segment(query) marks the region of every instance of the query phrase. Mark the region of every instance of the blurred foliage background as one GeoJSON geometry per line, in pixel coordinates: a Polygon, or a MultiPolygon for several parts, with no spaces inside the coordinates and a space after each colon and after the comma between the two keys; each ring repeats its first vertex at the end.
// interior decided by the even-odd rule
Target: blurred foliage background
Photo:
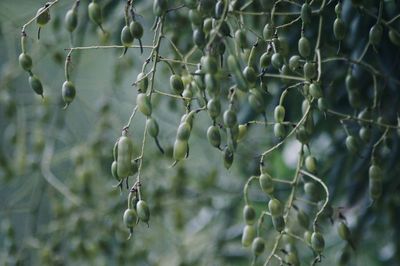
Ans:
{"type": "MultiPolygon", "coordinates": [[[[242,217],[244,185],[250,176],[259,174],[259,154],[280,141],[274,135],[272,126],[249,125],[246,139],[239,143],[233,165],[229,170],[224,168],[222,153],[207,143],[206,132],[211,122],[206,112],[200,112],[196,117],[191,139],[189,158],[173,167],[172,148],[180,118],[186,111],[180,99],[158,95],[153,96],[154,116],[160,124],[159,140],[167,154],[161,155],[151,137],[146,141],[142,172],[142,191],[151,211],[149,227],[141,223],[135,227],[132,239],[127,242],[128,232],[121,221],[126,206],[127,190],[115,188],[117,181],[111,176],[112,148],[135,105],[137,90],[132,84],[149,54],[147,49],[142,55],[138,49],[131,49],[121,58],[122,49],[97,49],[73,52],[71,71],[78,92],[74,102],[64,111],[61,96],[61,88],[64,78],[65,48],[70,47],[70,38],[62,23],[66,12],[74,2],[62,0],[51,8],[51,22],[42,29],[40,42],[36,38],[37,25],[32,24],[27,28],[29,52],[34,62],[33,71],[41,78],[44,88],[44,100],[32,92],[28,82],[28,76],[18,65],[21,26],[34,16],[45,1],[33,0],[2,0],[0,4],[0,219],[0,265],[249,265],[252,257],[250,249],[241,247],[241,238],[244,222],[242,217]]],[[[339,217],[345,217],[352,233],[355,250],[350,252],[350,265],[400,265],[399,139],[395,130],[391,130],[380,152],[384,173],[383,195],[372,207],[368,195],[368,171],[371,149],[383,132],[373,127],[371,141],[363,144],[357,156],[348,154],[344,145],[346,134],[337,117],[319,113],[314,115],[316,126],[309,145],[319,163],[319,175],[329,187],[334,224],[326,217],[319,225],[325,236],[326,246],[321,265],[335,265],[347,244],[337,236],[336,225],[339,217]]],[[[82,0],[79,9],[79,25],[73,37],[74,46],[88,46],[102,44],[120,44],[120,31],[124,23],[124,1],[99,0],[103,8],[104,26],[110,37],[105,39],[86,15],[89,1],[82,0]]],[[[351,33],[341,45],[341,52],[350,58],[357,58],[364,50],[370,28],[376,19],[367,15],[365,10],[377,14],[377,1],[364,1],[366,9],[357,9],[348,1],[343,1],[343,17],[351,33]]],[[[332,109],[351,115],[358,113],[349,104],[344,82],[348,69],[347,62],[334,62],[325,67],[324,93],[332,109]]],[[[266,164],[272,176],[289,181],[295,170],[300,143],[292,136],[266,159],[266,164]]],[[[383,76],[398,79],[400,50],[389,41],[385,30],[382,44],[366,54],[365,59],[381,71],[383,76]]],[[[188,8],[168,13],[165,33],[185,54],[193,47],[192,30],[187,14],[188,8]]],[[[388,78],[381,80],[381,103],[374,116],[383,116],[389,124],[397,125],[400,94],[398,83],[388,78]]],[[[151,44],[154,34],[150,29],[153,23],[152,1],[134,1],[135,9],[144,28],[143,44],[151,44]]],[[[371,76],[358,65],[351,65],[359,82],[362,106],[366,107],[373,97],[371,76]]],[[[273,121],[273,110],[278,103],[283,84],[278,78],[268,82],[269,93],[265,98],[266,119],[273,121]]],[[[333,12],[325,18],[323,49],[334,57],[338,45],[332,34],[333,12]]],[[[285,101],[288,121],[296,121],[300,118],[302,97],[295,93],[289,93],[285,101]]],[[[145,117],[137,113],[129,133],[138,152],[142,143],[145,117]]],[[[266,250],[259,261],[260,265],[272,248],[277,232],[273,229],[270,219],[264,219],[262,235],[266,242],[266,250]]],[[[251,185],[249,196],[258,213],[266,209],[268,197],[258,187],[251,185]]],[[[303,265],[310,264],[315,255],[302,241],[285,239],[296,249],[303,265]]],[[[154,87],[169,93],[169,70],[167,64],[159,64],[154,87]]],[[[254,119],[263,120],[262,116],[251,110],[244,96],[240,101],[239,123],[243,124],[254,119]]],[[[297,53],[299,27],[281,31],[289,44],[289,54],[297,53]]],[[[261,35],[268,15],[245,18],[244,23],[261,35]]],[[[400,2],[384,0],[383,19],[389,19],[399,14],[400,2]]],[[[162,43],[160,53],[163,57],[177,58],[167,41],[162,43]]],[[[286,198],[290,189],[284,184],[277,184],[276,191],[280,198],[286,198]]],[[[267,1],[255,1],[250,10],[271,9],[267,1]]],[[[282,10],[299,12],[299,6],[283,3],[282,10]]],[[[350,121],[347,125],[349,131],[358,134],[359,124],[350,121]]],[[[293,230],[302,236],[304,229],[298,228],[293,211],[293,230]]],[[[289,250],[284,242],[277,253],[283,256],[289,250]]],[[[304,193],[301,182],[297,194],[301,199],[304,193]]],[[[316,39],[316,29],[309,32],[311,40],[316,39]]],[[[181,1],[170,1],[170,7],[181,5],[181,1]]],[[[192,62],[198,62],[201,54],[198,50],[192,62]]],[[[328,9],[332,10],[337,1],[330,1],[328,9]]],[[[319,7],[321,1],[314,1],[313,9],[319,7]]],[[[249,43],[257,39],[248,33],[249,43]]],[[[289,19],[280,16],[281,25],[289,19]]],[[[271,265],[279,265],[279,261],[273,260],[271,265]]],[[[180,69],[180,64],[173,64],[174,68],[180,69]]],[[[223,111],[229,103],[223,102],[223,111]]]]}

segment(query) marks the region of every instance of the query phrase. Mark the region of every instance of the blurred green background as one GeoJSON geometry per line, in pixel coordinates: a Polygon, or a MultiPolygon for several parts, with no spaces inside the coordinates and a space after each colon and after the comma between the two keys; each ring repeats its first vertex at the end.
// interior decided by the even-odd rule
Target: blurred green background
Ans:
{"type": "MultiPolygon", "coordinates": [[[[149,227],[142,223],[135,227],[132,239],[127,242],[128,232],[121,221],[127,202],[127,189],[120,192],[110,172],[113,146],[135,105],[137,90],[132,85],[148,55],[148,50],[142,55],[138,49],[129,49],[126,55],[121,58],[122,49],[104,49],[73,52],[71,74],[77,90],[77,96],[72,104],[64,111],[61,97],[61,87],[64,80],[64,61],[67,53],[64,49],[70,47],[70,39],[62,23],[65,12],[71,7],[73,1],[61,1],[51,9],[51,22],[42,29],[40,42],[36,38],[37,27],[33,22],[28,28],[28,50],[34,61],[33,72],[40,77],[44,86],[44,100],[32,92],[28,82],[28,76],[18,65],[21,26],[36,14],[45,1],[21,0],[1,0],[0,8],[0,265],[250,265],[251,251],[241,246],[241,236],[244,225],[242,217],[244,184],[251,175],[258,174],[258,154],[278,141],[273,136],[272,127],[254,126],[249,128],[248,137],[239,144],[233,166],[228,170],[224,169],[222,153],[209,145],[205,136],[211,121],[205,111],[196,115],[195,124],[190,141],[190,157],[172,168],[171,151],[179,121],[185,110],[179,99],[157,95],[154,98],[154,117],[160,124],[160,142],[167,154],[161,155],[153,140],[148,137],[145,148],[142,177],[142,192],[152,211],[149,227]]],[[[335,221],[340,211],[345,215],[354,235],[356,250],[351,252],[351,265],[400,265],[400,250],[399,145],[398,137],[393,135],[388,149],[384,151],[385,179],[384,194],[381,201],[368,209],[367,169],[371,144],[365,145],[361,158],[352,157],[345,152],[344,141],[345,135],[338,121],[322,116],[315,117],[319,125],[310,147],[320,162],[320,173],[329,185],[335,221]]],[[[299,144],[294,138],[290,138],[283,147],[268,157],[268,166],[273,176],[289,180],[294,172],[299,144]]],[[[123,18],[124,1],[103,1],[104,27],[110,34],[107,44],[119,44],[123,18]]],[[[187,20],[187,10],[183,9],[167,18],[172,24],[165,35],[178,42],[180,50],[187,51],[192,45],[190,24],[187,20]]],[[[82,0],[79,12],[79,25],[73,40],[75,46],[88,46],[101,44],[96,27],[86,18],[88,1],[82,0]]],[[[326,241],[326,249],[321,265],[336,265],[337,255],[346,244],[337,236],[336,227],[326,218],[321,225],[326,241]]],[[[362,19],[345,3],[345,15],[355,33],[343,47],[350,55],[363,49],[355,36],[366,34],[371,23],[367,18],[362,19]]],[[[380,49],[381,58],[368,57],[390,76],[399,71],[399,50],[386,42],[380,49]]],[[[154,33],[149,30],[153,22],[152,1],[135,1],[135,8],[145,29],[143,44],[151,44],[154,33]]],[[[399,86],[389,83],[383,97],[386,101],[381,110],[393,124],[399,111],[399,86]]],[[[343,84],[333,79],[332,86],[338,90],[329,89],[327,93],[334,108],[350,113],[343,84]]],[[[129,133],[138,151],[142,142],[145,119],[141,114],[136,114],[129,133]]],[[[260,265],[271,249],[276,235],[270,220],[266,219],[263,226],[263,236],[267,243],[266,250],[258,261],[260,265]]],[[[169,71],[167,65],[161,63],[154,83],[158,90],[169,92],[169,71]]],[[[268,197],[256,186],[251,186],[250,198],[258,213],[266,208],[268,197]]],[[[266,117],[272,116],[272,112],[279,99],[280,82],[271,82],[266,117]]],[[[293,122],[299,117],[301,102],[296,95],[289,95],[287,111],[293,122]]],[[[295,241],[303,265],[308,265],[314,256],[311,250],[301,242],[295,241]]],[[[245,104],[238,118],[243,123],[257,117],[245,104]]],[[[332,76],[342,81],[347,69],[332,65],[332,76]]],[[[161,47],[161,56],[175,57],[166,41],[161,47]]],[[[248,22],[261,33],[265,20],[261,19],[248,22]]],[[[371,87],[371,79],[363,79],[364,73],[358,71],[362,87],[371,87]]],[[[287,31],[291,50],[296,50],[297,39],[287,31]]],[[[283,185],[276,189],[282,197],[288,195],[289,189],[283,185]]],[[[387,16],[399,11],[398,0],[393,11],[385,10],[387,16]]],[[[376,140],[379,136],[377,129],[373,136],[376,140]]],[[[170,1],[172,7],[181,3],[170,1]]],[[[279,265],[276,260],[270,265],[279,265]]]]}

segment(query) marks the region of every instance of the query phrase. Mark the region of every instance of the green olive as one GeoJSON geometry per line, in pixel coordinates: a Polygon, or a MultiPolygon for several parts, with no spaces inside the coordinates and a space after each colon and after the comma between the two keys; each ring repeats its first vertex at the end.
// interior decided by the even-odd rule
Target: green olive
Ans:
{"type": "Polygon", "coordinates": [[[389,38],[389,39],[394,45],[399,46],[400,46],[400,34],[396,31],[392,29],[390,29],[388,34],[389,38]]]}
{"type": "Polygon", "coordinates": [[[188,122],[184,122],[180,124],[177,131],[177,139],[183,141],[187,141],[189,139],[191,131],[191,127],[189,123],[188,122]]]}
{"type": "Polygon", "coordinates": [[[311,23],[312,10],[309,4],[305,3],[304,3],[301,8],[301,18],[304,24],[307,25],[311,23]]]}
{"type": "Polygon", "coordinates": [[[303,36],[299,39],[298,44],[298,50],[300,55],[305,58],[309,57],[311,53],[311,45],[309,39],[303,36]]]}
{"type": "Polygon", "coordinates": [[[283,208],[282,203],[277,199],[273,198],[269,201],[268,206],[269,210],[272,216],[281,216],[283,212],[283,208]]]}
{"type": "Polygon", "coordinates": [[[132,37],[136,39],[141,39],[143,35],[144,29],[143,31],[143,27],[140,22],[134,21],[132,21],[129,26],[129,29],[132,37]]]}
{"type": "Polygon", "coordinates": [[[217,126],[210,126],[207,131],[207,138],[210,144],[215,147],[219,148],[221,143],[221,137],[220,132],[217,126]]]}
{"type": "Polygon", "coordinates": [[[317,75],[317,67],[315,63],[313,62],[306,62],[303,67],[304,76],[307,80],[311,80],[315,78],[317,75]]]}
{"type": "Polygon", "coordinates": [[[29,83],[31,87],[35,92],[37,94],[43,97],[43,88],[42,84],[40,80],[37,76],[32,74],[29,78],[29,83]]]}
{"type": "Polygon", "coordinates": [[[66,29],[70,32],[73,32],[76,28],[78,24],[78,18],[77,13],[75,9],[71,9],[69,10],[68,10],[65,16],[64,22],[65,24],[66,29]]]}
{"type": "Polygon", "coordinates": [[[358,121],[361,126],[369,126],[369,123],[362,120],[371,120],[373,116],[372,110],[369,108],[365,108],[358,114],[358,118],[361,119],[358,121]]]}
{"type": "Polygon", "coordinates": [[[140,92],[145,93],[147,92],[147,90],[149,82],[148,76],[146,76],[146,74],[142,72],[140,72],[137,76],[136,81],[137,79],[136,84],[140,92]]]}
{"type": "Polygon", "coordinates": [[[286,137],[286,130],[284,124],[280,123],[275,123],[274,126],[274,135],[278,138],[282,139],[286,137]]]}
{"type": "Polygon", "coordinates": [[[102,21],[102,14],[100,5],[97,2],[93,1],[88,5],[88,10],[89,18],[96,24],[101,27],[102,21]]]}
{"type": "Polygon", "coordinates": [[[334,35],[336,40],[340,41],[344,40],[347,31],[346,26],[344,22],[341,18],[336,18],[333,25],[333,29],[334,35]]]}
{"type": "Polygon", "coordinates": [[[359,131],[359,135],[360,139],[366,143],[368,143],[370,141],[372,134],[371,128],[367,126],[368,127],[361,127],[359,131]]]}
{"type": "Polygon", "coordinates": [[[372,26],[369,32],[369,41],[372,45],[377,46],[379,45],[382,39],[383,33],[383,28],[380,24],[376,24],[372,26]]]}
{"type": "Polygon", "coordinates": [[[264,68],[266,68],[270,65],[271,61],[271,54],[267,52],[266,52],[261,55],[259,65],[260,63],[260,68],[266,69],[264,68]]]}
{"type": "Polygon", "coordinates": [[[191,9],[190,11],[189,9],[188,17],[191,23],[196,26],[201,26],[201,25],[203,22],[202,16],[198,10],[196,9],[191,9]]]}
{"type": "Polygon", "coordinates": [[[123,46],[128,47],[132,44],[134,39],[132,35],[128,26],[124,26],[121,32],[121,42],[123,46]]]}
{"type": "Polygon", "coordinates": [[[204,32],[200,29],[195,29],[193,32],[193,41],[196,46],[200,49],[201,49],[205,46],[206,38],[204,32]]]}
{"type": "Polygon", "coordinates": [[[285,221],[282,215],[280,216],[273,216],[272,219],[273,227],[274,227],[276,231],[281,232],[285,229],[285,221]]]}
{"type": "Polygon", "coordinates": [[[176,161],[183,160],[187,154],[188,149],[188,145],[187,141],[177,139],[174,144],[173,155],[173,157],[176,161]]]}
{"type": "Polygon", "coordinates": [[[322,91],[321,87],[319,83],[312,83],[309,88],[310,95],[315,98],[318,99],[322,97],[322,91]]]}
{"type": "Polygon", "coordinates": [[[239,142],[239,141],[243,140],[247,133],[247,125],[239,125],[238,128],[239,132],[238,133],[237,141],[239,142]]]}
{"type": "Polygon", "coordinates": [[[321,199],[321,191],[318,186],[318,185],[313,182],[306,182],[304,185],[304,189],[305,193],[309,198],[310,200],[315,202],[321,199]]]}
{"type": "Polygon", "coordinates": [[[369,181],[369,194],[371,199],[373,200],[377,200],[381,197],[383,190],[382,183],[382,179],[374,179],[370,178],[369,181]]]}
{"type": "Polygon", "coordinates": [[[170,85],[172,89],[175,93],[181,95],[184,89],[184,85],[182,80],[180,76],[175,74],[170,77],[170,85]]]}
{"type": "Polygon", "coordinates": [[[358,143],[357,139],[353,136],[347,136],[345,143],[348,150],[353,154],[357,154],[359,149],[358,143]]]}
{"type": "Polygon", "coordinates": [[[296,55],[294,55],[290,57],[289,62],[289,68],[293,71],[295,71],[299,69],[300,65],[300,58],[301,60],[300,56],[296,55]]]}
{"type": "Polygon", "coordinates": [[[325,244],[324,238],[323,237],[321,233],[317,232],[313,232],[312,236],[311,237],[311,245],[315,252],[320,253],[324,250],[325,244]]]}
{"type": "Polygon", "coordinates": [[[285,108],[281,105],[279,105],[275,107],[274,112],[274,118],[277,123],[282,123],[284,121],[285,113],[285,108]]]}
{"type": "Polygon", "coordinates": [[[235,40],[237,44],[240,48],[246,48],[248,46],[246,34],[245,30],[242,29],[238,29],[235,33],[235,40]]]}
{"type": "Polygon", "coordinates": [[[123,215],[123,221],[126,227],[131,228],[133,228],[134,227],[136,223],[137,217],[136,211],[133,209],[126,209],[123,215]]]}
{"type": "Polygon", "coordinates": [[[306,169],[311,173],[316,173],[317,171],[317,161],[315,157],[310,155],[306,157],[305,162],[306,169]]]}
{"type": "Polygon", "coordinates": [[[36,14],[37,18],[36,19],[36,23],[41,27],[47,24],[50,20],[50,13],[47,4],[46,5],[46,6],[39,9],[36,14]]]}
{"type": "Polygon", "coordinates": [[[118,176],[117,171],[117,162],[115,161],[114,160],[111,166],[111,172],[113,177],[118,181],[119,181],[122,179],[118,176]]]}
{"type": "Polygon", "coordinates": [[[355,91],[350,91],[348,95],[349,102],[352,108],[353,107],[355,109],[359,109],[361,106],[361,96],[359,91],[357,90],[355,91]]]}
{"type": "Polygon", "coordinates": [[[252,251],[255,256],[258,256],[262,254],[265,248],[265,243],[264,239],[260,237],[256,237],[253,241],[252,244],[252,251]]]}
{"type": "Polygon", "coordinates": [[[148,132],[149,135],[154,138],[158,138],[157,137],[159,133],[159,127],[157,122],[154,118],[150,117],[148,117],[146,121],[146,125],[148,132]]]}
{"type": "Polygon", "coordinates": [[[234,158],[234,154],[230,147],[229,146],[224,149],[224,165],[226,169],[229,169],[231,166],[233,162],[234,158]]]}
{"type": "Polygon", "coordinates": [[[62,97],[65,103],[68,105],[74,100],[76,94],[76,90],[74,84],[70,81],[65,81],[62,86],[62,97]]]}
{"type": "Polygon", "coordinates": [[[148,223],[148,222],[150,218],[150,211],[148,206],[146,202],[142,200],[139,200],[136,205],[136,210],[138,218],[142,221],[146,223],[148,223]]]}
{"type": "Polygon", "coordinates": [[[213,19],[211,18],[206,18],[203,22],[203,31],[207,34],[205,35],[209,34],[213,27],[213,19]]]}
{"type": "Polygon", "coordinates": [[[273,25],[267,23],[264,27],[263,30],[263,36],[264,40],[268,40],[272,39],[272,38],[274,34],[274,29],[273,25]]]}
{"type": "Polygon", "coordinates": [[[141,112],[146,116],[151,116],[152,112],[152,107],[150,99],[150,97],[144,93],[139,93],[137,96],[136,102],[139,110],[141,112]]]}
{"type": "Polygon", "coordinates": [[[25,53],[21,53],[19,56],[19,63],[23,70],[24,69],[26,71],[30,71],[32,67],[32,59],[29,54],[25,53]]]}
{"type": "Polygon", "coordinates": [[[259,181],[261,189],[266,193],[270,195],[274,192],[274,185],[272,179],[270,175],[266,173],[262,173],[260,176],[259,181]]]}
{"type": "Polygon", "coordinates": [[[376,180],[382,180],[383,178],[383,172],[380,166],[376,164],[373,163],[369,168],[369,178],[376,180]]]}
{"type": "Polygon", "coordinates": [[[328,104],[327,100],[323,97],[322,97],[320,98],[319,98],[317,103],[318,107],[319,110],[323,112],[326,112],[328,108],[328,104]]]}
{"type": "Polygon", "coordinates": [[[256,219],[256,213],[253,207],[249,205],[245,205],[243,211],[243,217],[247,225],[253,225],[255,223],[256,219]]]}
{"type": "Polygon", "coordinates": [[[244,248],[245,247],[249,247],[252,243],[254,238],[255,238],[256,232],[255,227],[252,225],[246,225],[243,230],[241,242],[244,248]]]}
{"type": "Polygon", "coordinates": [[[300,143],[304,144],[308,144],[308,143],[310,139],[310,135],[307,131],[307,130],[304,125],[301,125],[296,131],[296,138],[300,143]]]}
{"type": "Polygon", "coordinates": [[[253,67],[249,66],[248,66],[243,70],[243,74],[247,81],[252,85],[254,85],[256,83],[257,79],[257,75],[253,67]]]}
{"type": "Polygon", "coordinates": [[[131,167],[131,163],[133,152],[133,145],[131,140],[127,136],[123,135],[119,138],[118,142],[117,151],[117,175],[122,178],[128,177],[130,175],[131,167]]]}
{"type": "Polygon", "coordinates": [[[278,53],[274,53],[271,58],[271,62],[273,67],[277,69],[280,69],[283,65],[284,63],[283,58],[281,54],[277,52],[278,53]]]}
{"type": "Polygon", "coordinates": [[[219,115],[221,111],[221,107],[220,100],[216,98],[213,98],[209,100],[207,104],[207,109],[209,114],[212,119],[214,119],[219,116],[219,115]]]}
{"type": "Polygon", "coordinates": [[[223,115],[223,120],[226,127],[231,128],[235,125],[237,124],[237,118],[236,113],[231,109],[229,109],[225,111],[223,115]]]}

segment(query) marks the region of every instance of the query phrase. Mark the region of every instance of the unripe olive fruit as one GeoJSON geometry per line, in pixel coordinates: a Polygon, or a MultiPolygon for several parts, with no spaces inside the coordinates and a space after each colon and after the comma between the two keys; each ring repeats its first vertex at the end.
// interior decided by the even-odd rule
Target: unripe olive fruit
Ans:
{"type": "Polygon", "coordinates": [[[270,175],[266,173],[262,173],[260,176],[259,181],[261,189],[268,194],[270,194],[271,195],[274,191],[274,185],[272,179],[270,175]]]}
{"type": "Polygon", "coordinates": [[[39,78],[35,75],[31,75],[29,78],[29,83],[31,87],[35,92],[37,94],[41,96],[43,96],[43,87],[41,82],[39,78]]]}
{"type": "Polygon", "coordinates": [[[21,53],[19,56],[19,63],[23,70],[24,69],[26,71],[30,71],[32,67],[32,59],[29,54],[25,53],[21,53]]]}
{"type": "Polygon", "coordinates": [[[182,93],[184,90],[184,85],[182,80],[180,76],[175,74],[170,77],[170,85],[173,91],[178,94],[182,94],[182,93]]]}
{"type": "Polygon", "coordinates": [[[317,169],[317,162],[314,156],[309,155],[309,156],[306,157],[305,162],[306,169],[311,173],[316,173],[317,169]]]}
{"type": "Polygon", "coordinates": [[[281,105],[279,105],[275,107],[274,112],[274,117],[276,122],[278,123],[282,123],[284,121],[285,113],[285,108],[281,105]]]}
{"type": "Polygon", "coordinates": [[[207,131],[207,138],[211,145],[218,148],[220,146],[221,142],[221,136],[219,130],[217,126],[210,126],[207,131]]]}
{"type": "Polygon", "coordinates": [[[256,219],[256,213],[253,207],[249,205],[245,205],[243,209],[243,217],[246,223],[246,224],[251,225],[255,223],[256,219]]]}
{"type": "Polygon", "coordinates": [[[316,251],[318,253],[322,253],[322,250],[323,252],[325,246],[325,242],[323,237],[321,233],[317,232],[314,232],[311,237],[311,245],[315,252],[316,251]]]}
{"type": "Polygon", "coordinates": [[[124,26],[121,32],[121,41],[122,45],[126,47],[130,46],[133,42],[133,37],[128,26],[124,26]]]}
{"type": "Polygon", "coordinates": [[[88,10],[89,18],[96,24],[100,26],[102,23],[102,18],[101,9],[100,5],[96,2],[92,1],[88,6],[88,10]]]}
{"type": "Polygon", "coordinates": [[[76,29],[78,22],[78,18],[77,13],[75,9],[71,9],[69,10],[68,10],[65,16],[65,17],[64,21],[66,29],[70,32],[72,32],[76,29]]]}
{"type": "Polygon", "coordinates": [[[126,209],[123,215],[123,221],[126,227],[131,228],[133,228],[134,227],[136,223],[137,217],[136,211],[133,209],[126,209]]]}
{"type": "Polygon", "coordinates": [[[278,216],[282,215],[283,211],[283,207],[281,202],[277,199],[274,198],[269,201],[268,206],[270,212],[272,216],[278,216]]]}
{"type": "Polygon", "coordinates": [[[62,86],[62,97],[65,103],[68,105],[74,100],[76,94],[76,90],[74,84],[70,81],[65,81],[62,86]]]}
{"type": "Polygon", "coordinates": [[[344,40],[344,39],[346,35],[346,26],[344,22],[341,18],[336,18],[333,25],[333,29],[334,35],[336,40],[340,41],[344,40]]]}
{"type": "Polygon", "coordinates": [[[243,230],[242,238],[241,242],[242,242],[243,247],[248,247],[252,244],[254,237],[255,239],[256,232],[255,227],[252,225],[246,225],[243,230]]]}
{"type": "Polygon", "coordinates": [[[152,107],[150,99],[150,97],[144,93],[139,93],[137,96],[136,102],[139,110],[141,112],[145,115],[147,116],[151,116],[152,112],[152,107]]]}
{"type": "Polygon", "coordinates": [[[298,50],[300,55],[305,58],[309,57],[311,53],[311,46],[310,41],[304,36],[300,38],[298,42],[298,50]]]}
{"type": "Polygon", "coordinates": [[[148,206],[146,202],[142,200],[141,200],[137,202],[136,207],[137,216],[138,216],[140,220],[146,223],[149,221],[150,217],[150,211],[148,206]]]}
{"type": "Polygon", "coordinates": [[[144,29],[143,31],[143,26],[137,21],[132,21],[129,26],[129,29],[132,37],[136,39],[141,39],[143,35],[144,29]]]}
{"type": "Polygon", "coordinates": [[[263,253],[263,252],[265,248],[265,243],[264,239],[260,237],[257,237],[253,240],[252,245],[252,250],[253,254],[257,256],[263,253]]]}

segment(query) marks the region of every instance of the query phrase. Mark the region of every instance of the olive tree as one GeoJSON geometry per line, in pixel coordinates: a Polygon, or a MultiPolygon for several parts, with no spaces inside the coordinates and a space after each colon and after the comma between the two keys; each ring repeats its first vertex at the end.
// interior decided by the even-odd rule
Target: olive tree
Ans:
{"type": "Polygon", "coordinates": [[[209,265],[355,265],[394,265],[400,260],[399,173],[399,119],[400,5],[396,0],[304,0],[170,0],[136,1],[88,0],[37,2],[25,0],[18,4],[6,0],[0,6],[11,14],[1,19],[1,56],[5,58],[0,86],[2,141],[0,156],[1,191],[3,224],[1,237],[4,241],[0,258],[4,263],[54,265],[72,264],[209,265]]]}

